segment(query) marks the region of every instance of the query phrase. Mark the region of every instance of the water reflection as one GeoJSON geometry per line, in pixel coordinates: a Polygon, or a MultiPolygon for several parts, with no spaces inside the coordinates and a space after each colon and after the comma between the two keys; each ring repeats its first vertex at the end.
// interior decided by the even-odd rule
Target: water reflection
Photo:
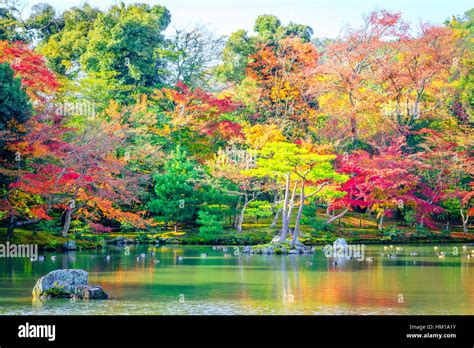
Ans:
{"type": "Polygon", "coordinates": [[[193,246],[165,246],[111,247],[105,250],[43,254],[44,261],[33,262],[28,259],[0,259],[0,314],[248,314],[474,314],[474,277],[472,260],[466,257],[474,247],[458,245],[459,255],[450,252],[455,245],[439,246],[447,255],[440,259],[431,246],[405,246],[399,250],[393,245],[395,257],[387,257],[389,252],[378,244],[366,247],[366,257],[373,257],[373,261],[368,262],[355,259],[327,258],[319,247],[315,255],[257,255],[235,254],[233,247],[227,250],[193,246]],[[111,300],[71,303],[67,300],[57,300],[44,303],[31,303],[31,291],[35,282],[41,276],[58,268],[80,268],[88,271],[90,284],[100,284],[111,296],[111,300]]]}

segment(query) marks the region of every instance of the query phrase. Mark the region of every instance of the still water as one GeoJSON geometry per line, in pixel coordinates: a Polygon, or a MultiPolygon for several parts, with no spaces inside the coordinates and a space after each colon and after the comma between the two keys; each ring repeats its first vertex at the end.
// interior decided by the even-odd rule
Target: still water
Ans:
{"type": "Polygon", "coordinates": [[[397,244],[385,251],[383,245],[366,246],[365,256],[374,258],[373,262],[359,261],[355,259],[335,261],[325,255],[319,246],[314,255],[248,255],[238,254],[236,247],[229,247],[227,251],[216,250],[209,246],[146,246],[130,247],[129,252],[122,247],[115,247],[104,250],[66,253],[44,253],[45,261],[32,262],[28,259],[0,258],[0,315],[54,315],[58,314],[113,315],[211,315],[261,314],[265,315],[300,314],[310,315],[393,314],[474,314],[474,258],[468,258],[474,245],[442,244],[437,252],[446,252],[446,257],[440,258],[435,253],[434,244],[426,245],[405,245],[397,252],[397,244]],[[87,301],[51,300],[44,303],[32,303],[31,291],[37,279],[51,271],[59,268],[77,268],[89,271],[89,283],[101,285],[111,297],[105,301],[87,301]],[[206,252],[209,257],[200,257],[206,252]],[[396,257],[387,257],[388,252],[396,257]],[[136,258],[145,253],[145,258],[136,258]]]}

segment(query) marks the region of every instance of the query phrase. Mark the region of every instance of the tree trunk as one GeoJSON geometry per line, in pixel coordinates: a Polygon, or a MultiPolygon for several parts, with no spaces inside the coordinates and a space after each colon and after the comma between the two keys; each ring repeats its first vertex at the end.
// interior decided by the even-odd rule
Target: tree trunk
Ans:
{"type": "Polygon", "coordinates": [[[300,224],[300,222],[302,215],[304,207],[305,197],[305,184],[303,179],[302,183],[300,199],[300,204],[297,215],[295,225],[295,227],[291,244],[292,248],[298,240],[300,224]]]}
{"type": "Polygon", "coordinates": [[[282,208],[279,208],[276,213],[272,223],[270,227],[273,228],[275,228],[279,218],[279,216],[282,210],[282,208]]]}
{"type": "Polygon", "coordinates": [[[240,194],[236,205],[236,210],[235,208],[236,213],[234,215],[234,226],[237,230],[238,226],[238,214],[237,210],[238,211],[240,207],[240,204],[242,196],[240,194]]]}
{"type": "Polygon", "coordinates": [[[332,217],[325,222],[324,221],[324,225],[326,225],[330,224],[336,220],[339,219],[345,215],[348,211],[348,209],[345,209],[344,211],[337,215],[332,217]]]}
{"type": "Polygon", "coordinates": [[[280,242],[285,242],[286,240],[288,230],[287,215],[287,208],[288,200],[290,185],[290,176],[289,172],[286,176],[285,195],[283,207],[282,218],[282,229],[280,238],[280,242]]]}
{"type": "Polygon", "coordinates": [[[463,232],[466,233],[468,232],[468,227],[467,229],[468,224],[469,216],[467,212],[465,217],[463,210],[464,209],[460,208],[461,219],[463,226],[463,232]]]}
{"type": "Polygon", "coordinates": [[[7,240],[10,241],[12,239],[14,230],[16,226],[14,219],[14,215],[10,215],[10,218],[7,229],[7,240]]]}
{"type": "Polygon", "coordinates": [[[358,138],[357,131],[357,123],[356,116],[354,111],[351,111],[350,121],[351,125],[351,134],[352,140],[354,143],[356,142],[358,138]]]}
{"type": "Polygon", "coordinates": [[[273,192],[273,203],[271,209],[272,214],[275,214],[275,207],[277,206],[278,198],[278,190],[274,189],[273,192]]]}
{"type": "Polygon", "coordinates": [[[383,228],[383,221],[385,213],[385,211],[383,211],[381,217],[380,216],[380,221],[378,227],[379,230],[381,231],[383,228]]]}
{"type": "Polygon", "coordinates": [[[289,228],[291,219],[291,217],[294,206],[295,197],[298,184],[298,182],[295,182],[294,188],[292,194],[290,201],[290,204],[289,209],[287,215],[287,228],[289,228]]]}
{"type": "Polygon", "coordinates": [[[243,222],[244,218],[245,211],[251,201],[252,200],[248,200],[248,197],[246,193],[244,204],[241,210],[238,220],[237,229],[237,233],[241,234],[243,230],[242,227],[243,222]]]}
{"type": "Polygon", "coordinates": [[[371,210],[368,208],[367,209],[367,213],[369,220],[373,221],[373,218],[371,210]]]}
{"type": "Polygon", "coordinates": [[[72,209],[67,209],[66,212],[65,220],[62,231],[62,235],[63,237],[67,237],[68,233],[71,223],[72,213],[73,213],[72,209]]]}

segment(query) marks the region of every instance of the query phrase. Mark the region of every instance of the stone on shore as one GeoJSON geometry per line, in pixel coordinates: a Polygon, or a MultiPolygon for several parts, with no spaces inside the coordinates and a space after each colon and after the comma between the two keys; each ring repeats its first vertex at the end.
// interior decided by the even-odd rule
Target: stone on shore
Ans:
{"type": "Polygon", "coordinates": [[[77,250],[77,246],[74,240],[69,240],[63,244],[63,249],[67,251],[72,251],[77,250]]]}

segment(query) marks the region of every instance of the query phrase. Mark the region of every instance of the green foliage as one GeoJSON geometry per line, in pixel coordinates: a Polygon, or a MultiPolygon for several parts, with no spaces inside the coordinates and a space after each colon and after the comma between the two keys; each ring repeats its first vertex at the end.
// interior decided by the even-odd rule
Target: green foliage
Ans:
{"type": "Polygon", "coordinates": [[[198,214],[198,218],[197,222],[201,225],[199,228],[199,233],[200,237],[209,238],[217,238],[218,235],[222,233],[223,229],[223,223],[222,218],[219,214],[215,214],[211,212],[204,210],[200,210],[198,214]]]}
{"type": "Polygon", "coordinates": [[[323,233],[331,232],[335,230],[336,228],[334,224],[327,224],[325,223],[327,219],[316,215],[316,209],[315,205],[311,204],[307,205],[303,208],[303,215],[301,221],[303,225],[309,226],[312,230],[313,235],[319,236],[323,233]]]}
{"type": "MultiPolygon", "coordinates": [[[[1,168],[0,195],[10,198],[27,213],[22,216],[12,215],[17,222],[37,216],[44,220],[33,226],[49,232],[51,248],[64,241],[59,236],[64,217],[64,205],[50,204],[74,192],[76,173],[85,183],[75,195],[82,196],[91,178],[73,168],[76,161],[94,165],[97,158],[88,148],[103,149],[113,160],[112,175],[95,187],[110,186],[110,203],[97,213],[97,221],[132,234],[142,243],[151,242],[146,233],[138,234],[127,213],[120,224],[108,216],[126,200],[120,188],[138,180],[142,184],[130,201],[131,211],[167,224],[173,222],[195,234],[194,241],[236,244],[270,240],[276,230],[271,228],[273,198],[268,192],[276,191],[275,201],[291,197],[292,223],[298,230],[302,206],[302,232],[311,231],[314,236],[303,235],[301,240],[319,242],[334,237],[333,232],[345,232],[350,239],[374,230],[344,230],[356,222],[343,218],[338,223],[326,224],[327,218],[317,215],[313,199],[338,211],[353,208],[357,211],[373,210],[381,215],[381,199],[392,186],[390,173],[399,171],[391,165],[402,160],[419,161],[394,180],[399,189],[383,206],[384,215],[402,219],[411,227],[424,223],[431,218],[459,222],[461,204],[471,216],[471,139],[468,127],[473,108],[472,51],[473,10],[446,23],[447,28],[427,26],[421,34],[401,41],[387,39],[379,33],[397,33],[398,17],[383,11],[367,19],[367,28],[350,31],[350,35],[332,40],[316,39],[309,45],[313,32],[309,26],[293,23],[284,26],[276,16],[265,14],[257,17],[252,33],[238,29],[224,42],[203,26],[177,31],[166,39],[164,35],[172,16],[165,7],[157,5],[117,3],[106,11],[84,4],[58,14],[50,4],[36,4],[25,21],[19,19],[19,10],[9,6],[0,6],[0,40],[23,40],[31,43],[60,77],[60,88],[51,95],[44,89],[39,92],[46,102],[32,106],[20,79],[28,86],[28,93],[45,73],[29,72],[24,61],[0,64],[0,131],[17,129],[18,141],[11,148],[26,149],[20,163],[16,164],[2,137],[0,156],[9,165],[1,168]],[[55,124],[44,110],[47,102],[80,101],[88,98],[100,106],[94,119],[72,114],[65,122],[66,130],[55,124]],[[256,167],[243,171],[237,164],[216,160],[218,148],[234,147],[257,151],[256,167]],[[62,159],[52,157],[52,147],[68,153],[67,171],[57,180],[41,186],[43,165],[53,167],[62,159]],[[410,122],[400,123],[401,114],[389,122],[379,108],[396,100],[406,105],[408,117],[414,104],[419,108],[410,122]],[[225,224],[253,199],[245,211],[244,220],[252,233],[233,234],[225,224]],[[79,138],[92,139],[91,133],[107,134],[109,125],[124,142],[108,143],[109,139],[75,148],[79,138]],[[426,157],[428,143],[425,134],[434,131],[446,136],[446,157],[436,148],[426,157]],[[20,185],[14,185],[17,168],[28,175],[20,184],[45,188],[44,194],[16,195],[20,185]],[[343,159],[365,149],[371,160],[359,167],[350,165],[343,159]],[[462,157],[463,167],[454,165],[449,158],[453,152],[462,157]],[[387,149],[389,161],[373,155],[380,149],[387,149]],[[418,202],[429,193],[435,197],[425,206],[418,202]],[[364,176],[373,164],[382,174],[364,176]],[[30,214],[29,202],[38,204],[37,215],[30,214]],[[444,208],[443,212],[427,209],[428,205],[444,208]],[[343,183],[353,177],[353,190],[343,183]],[[68,187],[63,193],[55,192],[57,186],[68,187]],[[214,83],[212,72],[225,84],[214,83]],[[436,153],[440,154],[440,161],[430,161],[436,153]],[[40,116],[25,126],[33,114],[40,116]],[[404,145],[394,150],[398,138],[404,145]],[[344,189],[352,195],[346,201],[344,189]],[[180,80],[187,85],[174,86],[180,80]],[[69,176],[68,185],[61,183],[69,176]],[[399,196],[404,204],[400,209],[399,196]]],[[[70,229],[79,239],[91,231],[87,221],[79,220],[75,210],[70,229]]],[[[384,240],[400,240],[405,234],[394,225],[384,230],[384,240]]],[[[1,203],[0,220],[7,223],[12,206],[1,203]]],[[[435,235],[418,225],[414,238],[430,238],[435,235]]],[[[9,62],[21,56],[26,46],[0,58],[9,62]]],[[[139,228],[159,229],[146,221],[139,228]]],[[[179,233],[170,238],[180,243],[179,233]]],[[[97,242],[98,237],[85,237],[97,242]]]]}
{"type": "Polygon", "coordinates": [[[406,208],[403,214],[403,217],[406,224],[410,226],[414,225],[416,222],[416,213],[413,209],[409,208],[406,208]]]}
{"type": "Polygon", "coordinates": [[[398,226],[392,225],[384,229],[383,234],[383,235],[387,240],[396,241],[403,239],[404,239],[405,235],[405,233],[401,230],[400,230],[396,227],[398,226]]]}
{"type": "Polygon", "coordinates": [[[270,202],[266,201],[262,201],[258,200],[259,201],[252,201],[248,206],[246,210],[246,215],[254,217],[258,221],[259,219],[269,217],[273,215],[272,212],[272,205],[270,202]]]}
{"type": "Polygon", "coordinates": [[[454,198],[450,198],[445,200],[441,203],[441,207],[445,210],[440,214],[439,215],[440,217],[446,219],[450,219],[454,218],[456,219],[460,219],[460,209],[461,207],[459,199],[454,198]]]}
{"type": "Polygon", "coordinates": [[[416,225],[416,230],[413,234],[413,237],[423,239],[427,239],[432,237],[433,235],[433,233],[425,226],[416,225]]]}
{"type": "Polygon", "coordinates": [[[245,68],[249,62],[250,56],[256,52],[254,41],[245,30],[238,30],[230,35],[230,36],[223,51],[223,64],[216,68],[216,74],[220,79],[233,82],[240,82],[246,77],[245,68]]]}
{"type": "Polygon", "coordinates": [[[100,73],[108,73],[113,72],[117,74],[114,79],[120,84],[146,87],[157,86],[161,80],[161,68],[163,64],[157,50],[164,45],[164,39],[162,33],[168,25],[171,17],[169,11],[163,6],[150,6],[146,4],[138,4],[126,6],[122,3],[120,5],[114,6],[106,13],[99,14],[88,34],[88,41],[86,49],[80,60],[85,70],[100,73]]]}
{"type": "Polygon", "coordinates": [[[136,239],[139,243],[144,244],[149,243],[152,239],[145,233],[140,233],[138,237],[136,239]]]}
{"type": "Polygon", "coordinates": [[[88,43],[88,35],[94,24],[100,11],[96,8],[92,8],[89,4],[84,4],[79,7],[73,7],[64,12],[58,21],[62,22],[62,26],[55,33],[43,34],[43,39],[39,45],[38,50],[47,57],[49,66],[57,73],[71,77],[76,77],[81,70],[79,62],[80,57],[85,53],[88,43]]]}
{"type": "Polygon", "coordinates": [[[14,120],[21,124],[26,122],[31,117],[32,111],[32,107],[28,96],[23,86],[22,87],[20,78],[14,78],[14,70],[6,63],[0,64],[0,131],[6,130],[9,123],[14,120]]]}
{"type": "Polygon", "coordinates": [[[75,79],[82,73],[88,81],[83,86],[89,88],[97,84],[95,92],[91,92],[96,98],[103,95],[100,99],[118,99],[122,101],[131,102],[137,93],[150,92],[165,81],[165,62],[162,56],[162,50],[166,47],[163,32],[170,22],[171,16],[167,8],[157,5],[137,4],[127,5],[120,3],[103,12],[87,4],[69,9],[56,18],[48,5],[39,6],[29,19],[35,27],[47,22],[51,23],[40,31],[42,38],[38,50],[48,58],[49,65],[55,72],[75,79]]]}
{"type": "Polygon", "coordinates": [[[62,224],[58,223],[58,219],[54,219],[52,220],[43,220],[39,222],[38,221],[37,227],[39,230],[43,230],[51,232],[55,235],[59,235],[61,231],[61,225],[62,224]]]}
{"type": "Polygon", "coordinates": [[[446,24],[455,29],[460,37],[458,44],[460,52],[460,57],[456,58],[457,62],[455,70],[452,77],[458,84],[457,93],[451,101],[451,111],[458,119],[462,123],[474,122],[474,76],[473,72],[474,68],[474,59],[472,51],[472,45],[474,38],[474,8],[465,12],[463,16],[454,17],[446,24]]]}
{"type": "Polygon", "coordinates": [[[14,11],[10,8],[0,3],[0,40],[17,41],[21,41],[26,40],[26,36],[18,30],[21,26],[21,23],[15,15],[14,11]]]}
{"type": "Polygon", "coordinates": [[[40,3],[32,6],[31,13],[26,21],[29,31],[34,30],[38,39],[46,40],[63,29],[64,25],[64,19],[62,16],[58,17],[54,8],[52,5],[45,3],[40,3]]]}
{"type": "Polygon", "coordinates": [[[200,172],[196,169],[197,163],[192,160],[188,157],[187,152],[178,147],[175,152],[171,154],[169,160],[165,163],[163,172],[153,174],[155,197],[148,204],[149,208],[152,213],[156,214],[159,219],[166,222],[171,221],[182,223],[194,221],[197,212],[201,201],[201,194],[197,188],[197,184],[200,177],[200,172]]]}
{"type": "Polygon", "coordinates": [[[320,180],[331,179],[337,182],[345,182],[348,177],[340,174],[335,171],[331,162],[337,157],[334,155],[321,155],[310,151],[295,144],[286,142],[272,142],[266,144],[258,153],[257,164],[257,168],[247,171],[251,175],[264,177],[266,176],[277,179],[282,179],[283,174],[291,173],[292,179],[297,180],[301,174],[306,173],[306,180],[318,182],[320,180]]]}
{"type": "Polygon", "coordinates": [[[91,229],[89,225],[83,221],[81,220],[72,220],[71,223],[70,230],[75,233],[81,236],[85,233],[91,233],[91,229]]]}

